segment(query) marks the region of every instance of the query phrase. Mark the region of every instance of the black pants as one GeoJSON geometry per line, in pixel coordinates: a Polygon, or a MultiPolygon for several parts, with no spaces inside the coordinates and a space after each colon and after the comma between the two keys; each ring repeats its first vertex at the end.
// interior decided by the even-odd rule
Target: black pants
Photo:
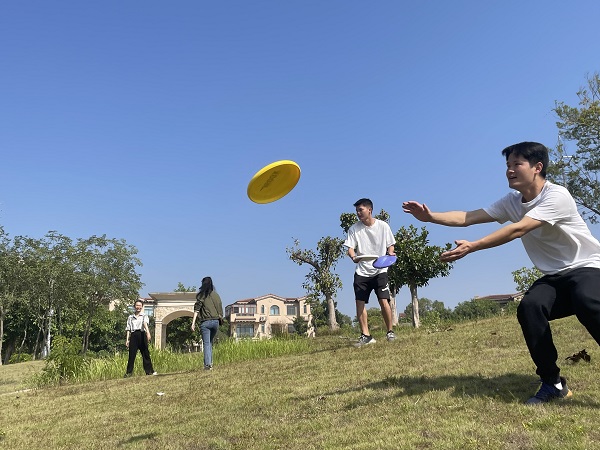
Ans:
{"type": "Polygon", "coordinates": [[[130,334],[129,353],[129,358],[126,373],[129,374],[133,373],[135,359],[138,351],[139,350],[142,356],[144,370],[147,375],[151,375],[154,371],[150,357],[146,333],[139,331],[135,331],[130,334]]]}
{"type": "Polygon", "coordinates": [[[546,275],[535,282],[525,294],[517,310],[517,315],[527,345],[531,356],[537,368],[536,372],[544,382],[555,384],[560,381],[559,376],[560,370],[556,363],[559,355],[553,342],[549,321],[569,316],[574,314],[596,341],[600,345],[600,269],[590,268],[579,268],[562,275],[546,275]]]}

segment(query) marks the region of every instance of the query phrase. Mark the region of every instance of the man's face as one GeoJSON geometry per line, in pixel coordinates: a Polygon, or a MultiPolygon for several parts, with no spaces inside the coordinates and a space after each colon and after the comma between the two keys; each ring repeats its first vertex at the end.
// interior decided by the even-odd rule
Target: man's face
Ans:
{"type": "Polygon", "coordinates": [[[542,163],[537,163],[532,166],[524,157],[511,154],[507,160],[507,165],[506,174],[510,188],[514,189],[519,191],[531,185],[541,171],[542,163]]]}
{"type": "Polygon", "coordinates": [[[141,312],[143,308],[143,304],[140,302],[136,302],[134,305],[136,312],[140,313],[141,312]]]}
{"type": "Polygon", "coordinates": [[[356,207],[356,212],[357,216],[360,221],[364,221],[370,218],[371,216],[371,209],[363,205],[360,205],[356,207]]]}

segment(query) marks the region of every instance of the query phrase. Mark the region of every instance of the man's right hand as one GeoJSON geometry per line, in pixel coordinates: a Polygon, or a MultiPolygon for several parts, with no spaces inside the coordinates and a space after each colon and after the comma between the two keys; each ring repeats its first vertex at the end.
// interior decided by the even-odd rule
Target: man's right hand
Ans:
{"type": "Polygon", "coordinates": [[[421,204],[415,201],[406,201],[408,202],[403,202],[402,206],[404,212],[411,214],[420,221],[425,222],[431,222],[431,212],[425,204],[421,204]]]}

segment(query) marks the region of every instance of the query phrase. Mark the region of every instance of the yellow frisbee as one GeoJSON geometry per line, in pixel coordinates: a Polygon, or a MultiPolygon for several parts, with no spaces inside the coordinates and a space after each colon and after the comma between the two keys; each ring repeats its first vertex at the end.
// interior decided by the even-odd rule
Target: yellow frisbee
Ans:
{"type": "Polygon", "coordinates": [[[280,160],[272,163],[264,167],[254,175],[248,185],[247,192],[248,197],[255,203],[263,204],[276,201],[288,194],[295,186],[299,180],[301,172],[300,167],[294,161],[286,160],[280,160]]]}

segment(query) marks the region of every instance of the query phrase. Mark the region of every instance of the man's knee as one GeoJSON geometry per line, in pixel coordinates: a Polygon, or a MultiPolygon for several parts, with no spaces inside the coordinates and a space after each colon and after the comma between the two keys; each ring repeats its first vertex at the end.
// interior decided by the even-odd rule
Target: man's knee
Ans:
{"type": "Polygon", "coordinates": [[[535,312],[539,311],[541,303],[537,301],[535,297],[525,295],[519,303],[517,307],[517,318],[520,323],[522,323],[535,312]]]}

